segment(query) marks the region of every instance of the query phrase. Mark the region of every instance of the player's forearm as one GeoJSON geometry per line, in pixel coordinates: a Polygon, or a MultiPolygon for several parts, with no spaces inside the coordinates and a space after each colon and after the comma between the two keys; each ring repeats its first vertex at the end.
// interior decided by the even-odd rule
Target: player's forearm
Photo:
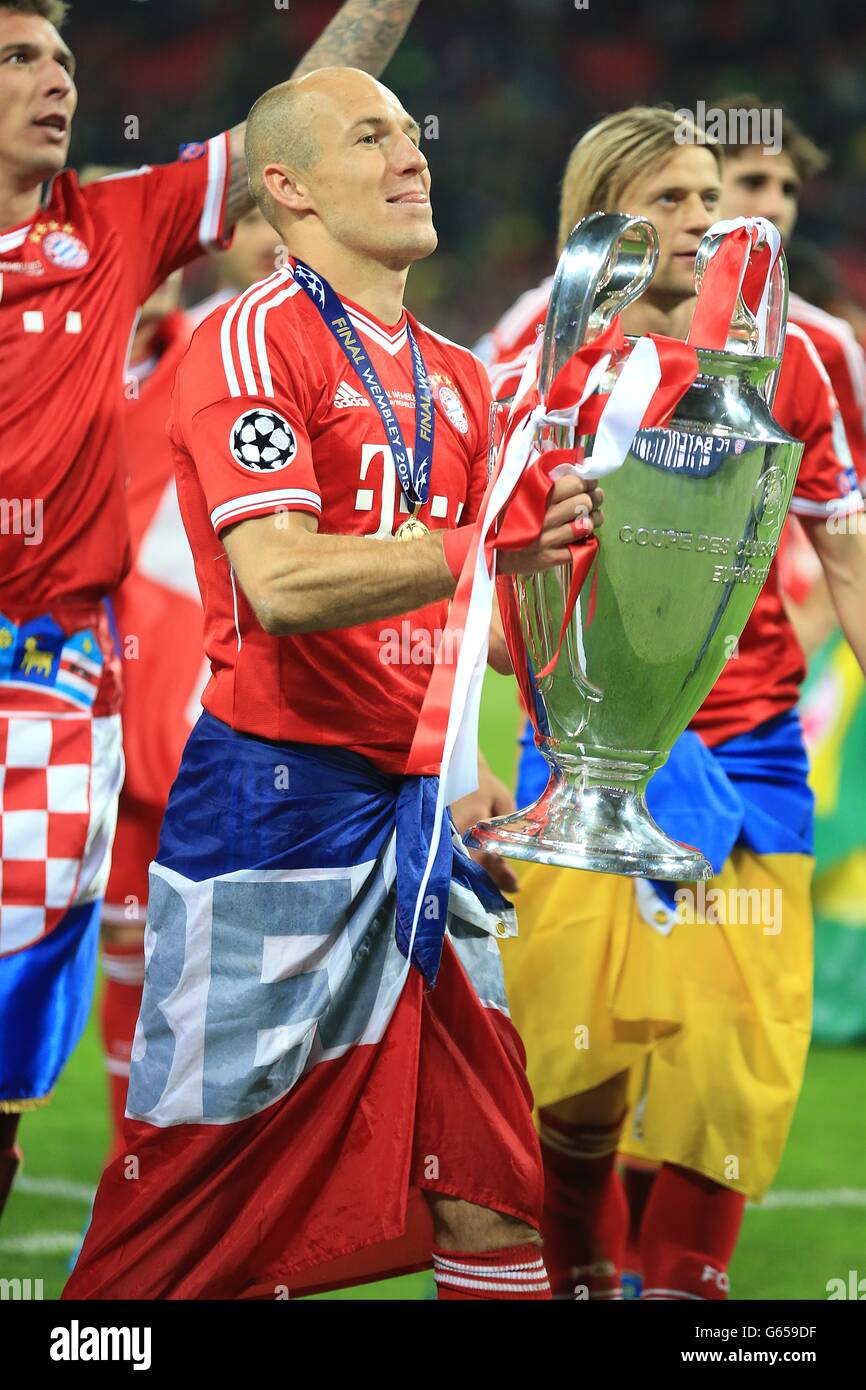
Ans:
{"type": "Polygon", "coordinates": [[[847,573],[836,573],[831,577],[828,573],[828,585],[842,630],[865,676],[866,672],[866,553],[864,553],[863,572],[858,576],[847,573]]]}
{"type": "Polygon", "coordinates": [[[793,626],[798,640],[808,660],[818,650],[837,627],[838,620],[823,571],[817,577],[803,603],[794,603],[787,594],[784,598],[787,615],[793,626]]]}
{"type": "Polygon", "coordinates": [[[251,567],[237,564],[231,554],[231,538],[226,542],[238,576],[262,626],[273,635],[287,635],[346,627],[402,614],[453,595],[456,582],[444,558],[441,532],[405,543],[361,538],[301,533],[263,565],[259,560],[252,577],[251,567]]]}
{"type": "MultiPolygon", "coordinates": [[[[832,600],[844,634],[862,669],[866,675],[866,537],[860,527],[832,534],[824,521],[804,519],[808,533],[820,559],[832,600]]],[[[862,527],[863,515],[858,513],[856,520],[862,527]]]]}
{"type": "Polygon", "coordinates": [[[418,7],[419,0],[347,0],[291,75],[297,77],[324,66],[350,66],[362,69],[377,77],[382,73],[401,42],[418,7]]]}

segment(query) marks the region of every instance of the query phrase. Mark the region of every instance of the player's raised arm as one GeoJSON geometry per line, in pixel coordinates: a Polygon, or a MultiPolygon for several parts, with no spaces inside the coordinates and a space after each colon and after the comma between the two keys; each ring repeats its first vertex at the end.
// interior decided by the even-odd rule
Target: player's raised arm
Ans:
{"type": "MultiPolygon", "coordinates": [[[[347,66],[359,68],[377,76],[384,70],[401,42],[418,7],[419,0],[347,0],[291,74],[297,78],[322,67],[347,66]]],[[[246,121],[230,130],[231,171],[226,208],[226,225],[230,227],[255,206],[249,192],[244,148],[246,121]]]]}

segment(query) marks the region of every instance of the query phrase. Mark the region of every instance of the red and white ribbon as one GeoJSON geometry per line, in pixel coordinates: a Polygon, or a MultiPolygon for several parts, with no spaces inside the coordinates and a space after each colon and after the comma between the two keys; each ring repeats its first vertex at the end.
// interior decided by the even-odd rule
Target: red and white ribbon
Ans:
{"type": "Polygon", "coordinates": [[[740,293],[746,306],[756,319],[758,330],[757,355],[766,355],[770,288],[774,269],[781,253],[781,236],[774,224],[763,217],[723,220],[716,223],[706,232],[706,237],[723,236],[724,240],[707,265],[687,341],[696,348],[723,350],[727,343],[732,319],[740,293]]]}

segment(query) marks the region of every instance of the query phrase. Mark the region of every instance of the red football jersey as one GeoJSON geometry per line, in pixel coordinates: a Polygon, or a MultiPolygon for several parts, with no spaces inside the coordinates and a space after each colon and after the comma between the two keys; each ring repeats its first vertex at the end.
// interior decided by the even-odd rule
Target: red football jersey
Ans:
{"type": "Polygon", "coordinates": [[[128,534],[123,495],[127,458],[123,430],[123,371],[138,307],[169,274],[210,246],[225,245],[223,222],[228,172],[228,135],[223,135],[201,146],[188,146],[179,162],[106,178],[81,189],[74,171],[65,171],[52,181],[35,220],[0,233],[0,405],[4,496],[39,503],[42,541],[34,545],[21,527],[3,536],[0,558],[0,607],[11,619],[37,615],[63,600],[96,601],[118,585],[128,565],[128,534]]]}
{"type": "MultiPolygon", "coordinates": [[[[264,632],[231,571],[226,553],[213,539],[239,520],[295,509],[317,517],[320,533],[390,538],[407,513],[381,417],[336,339],[294,278],[291,264],[213,314],[198,329],[176,379],[171,430],[181,510],[193,552],[205,609],[205,641],[213,672],[202,702],[212,714],[235,728],[261,737],[344,747],[363,754],[386,772],[402,772],[432,668],[434,645],[447,620],[447,602],[340,630],[276,637],[264,632]]],[[[431,530],[473,521],[486,488],[490,392],[483,365],[468,351],[428,330],[405,313],[394,327],[385,325],[357,305],[344,300],[348,327],[361,337],[411,449],[415,439],[415,396],[407,320],[424,358],[433,389],[436,416],[435,447],[428,500],[418,515],[431,530]]]]}
{"type": "Polygon", "coordinates": [[[124,660],[123,737],[126,777],[120,801],[110,877],[105,896],[107,914],[126,921],[126,900],[132,895],[143,905],[147,900],[147,867],[156,852],[162,815],[189,731],[200,711],[200,696],[206,676],[203,654],[203,617],[192,557],[178,508],[172,452],[166,432],[175,374],[189,344],[192,326],[186,314],[176,311],[161,323],[153,358],[130,368],[127,376],[126,403],[129,482],[127,501],[132,548],[132,567],[112,602],[124,660]]]}
{"type": "Polygon", "coordinates": [[[124,750],[127,766],[125,792],[139,801],[164,807],[189,730],[200,712],[199,697],[204,684],[203,618],[194,565],[178,507],[172,451],[166,432],[175,375],[190,342],[191,326],[180,311],[167,317],[161,326],[157,362],[147,376],[131,368],[128,380],[139,380],[139,395],[126,403],[129,474],[127,501],[132,544],[132,566],[113,603],[124,656],[124,750]]]}
{"type": "Polygon", "coordinates": [[[794,293],[789,298],[789,322],[801,326],[809,336],[828,375],[837,400],[854,466],[861,484],[866,486],[866,356],[849,323],[810,304],[794,293]]]}
{"type": "MultiPolygon", "coordinates": [[[[795,705],[806,669],[804,656],[784,609],[779,589],[778,566],[775,560],[735,652],[691,724],[711,747],[752,728],[795,705]]],[[[805,445],[790,511],[817,518],[862,507],[837,405],[827,374],[806,332],[791,322],[788,330],[773,413],[780,426],[805,445]]],[[[553,277],[522,296],[477,347],[486,360],[494,394],[500,399],[513,394],[546,315],[553,277]]]]}

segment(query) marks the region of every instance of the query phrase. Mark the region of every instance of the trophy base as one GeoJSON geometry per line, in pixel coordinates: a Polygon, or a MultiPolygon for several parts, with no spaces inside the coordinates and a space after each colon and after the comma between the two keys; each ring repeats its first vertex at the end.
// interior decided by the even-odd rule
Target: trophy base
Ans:
{"type": "Polygon", "coordinates": [[[601,785],[586,786],[554,774],[541,797],[531,806],[513,814],[477,824],[463,838],[468,848],[519,860],[626,876],[685,882],[705,881],[713,877],[712,865],[698,850],[671,839],[657,824],[648,811],[642,790],[601,785]]]}

